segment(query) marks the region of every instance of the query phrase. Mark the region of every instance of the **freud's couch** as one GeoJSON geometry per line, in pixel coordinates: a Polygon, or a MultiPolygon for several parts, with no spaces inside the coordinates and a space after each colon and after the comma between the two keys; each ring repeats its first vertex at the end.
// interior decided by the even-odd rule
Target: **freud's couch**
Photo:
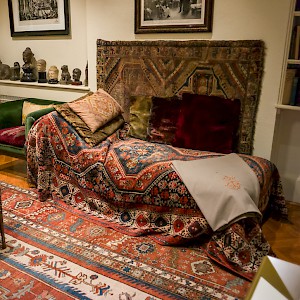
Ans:
{"type": "Polygon", "coordinates": [[[270,246],[263,236],[260,224],[261,217],[268,210],[279,211],[283,216],[285,212],[285,203],[280,187],[280,180],[275,165],[265,159],[249,155],[232,153],[235,149],[240,107],[240,101],[209,96],[185,93],[180,97],[131,96],[130,121],[123,125],[122,109],[112,97],[102,89],[82,99],[54,106],[55,111],[41,117],[30,130],[27,140],[27,169],[28,181],[37,188],[39,200],[45,201],[51,198],[58,203],[64,202],[83,211],[99,219],[103,225],[131,235],[148,235],[157,242],[166,245],[178,245],[190,242],[200,242],[211,258],[248,279],[252,279],[263,257],[272,253],[270,246]],[[231,214],[241,203],[244,213],[229,218],[225,215],[225,211],[231,214]],[[246,197],[250,201],[244,205],[242,199],[246,197]],[[254,187],[247,187],[248,183],[254,182],[254,187]],[[249,203],[256,206],[248,210],[249,203]],[[217,205],[217,199],[221,200],[222,205],[217,205]],[[197,181],[185,180],[185,176],[197,181]],[[213,205],[211,210],[204,204],[213,205]],[[244,170],[243,175],[235,173],[244,170]],[[177,171],[183,168],[183,172],[177,171]],[[243,195],[237,195],[240,191],[243,195]]]}
{"type": "Polygon", "coordinates": [[[39,117],[52,111],[52,104],[61,103],[56,101],[34,98],[26,98],[21,100],[11,101],[0,104],[0,151],[14,156],[25,156],[25,147],[24,149],[25,142],[28,132],[33,124],[39,117]]]}

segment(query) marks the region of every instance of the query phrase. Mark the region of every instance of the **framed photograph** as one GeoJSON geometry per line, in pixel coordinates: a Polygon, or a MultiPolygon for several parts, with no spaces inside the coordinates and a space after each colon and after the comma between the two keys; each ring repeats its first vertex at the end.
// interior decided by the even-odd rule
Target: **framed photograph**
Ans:
{"type": "Polygon", "coordinates": [[[135,33],[162,33],[181,32],[185,33],[190,32],[212,32],[212,22],[213,0],[135,0],[135,33]]]}
{"type": "Polygon", "coordinates": [[[69,35],[69,7],[68,0],[8,0],[10,24],[11,37],[28,36],[57,35],[69,35]]]}

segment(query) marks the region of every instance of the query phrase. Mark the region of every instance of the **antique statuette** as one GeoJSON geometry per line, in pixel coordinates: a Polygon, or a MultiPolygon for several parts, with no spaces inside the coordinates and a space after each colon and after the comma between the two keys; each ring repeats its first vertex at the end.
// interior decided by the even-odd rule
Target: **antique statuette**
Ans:
{"type": "Polygon", "coordinates": [[[75,68],[73,71],[73,78],[72,85],[82,85],[82,81],[80,81],[81,74],[81,70],[79,68],[75,68]]]}
{"type": "Polygon", "coordinates": [[[38,79],[38,82],[41,83],[46,83],[48,82],[47,78],[46,67],[46,61],[43,59],[39,59],[37,62],[38,79]]]}
{"type": "Polygon", "coordinates": [[[20,80],[23,82],[34,82],[37,80],[36,75],[36,63],[33,52],[31,50],[28,46],[24,51],[23,54],[23,59],[24,63],[22,67],[23,72],[22,76],[20,80]]]}
{"type": "Polygon", "coordinates": [[[61,74],[60,84],[70,84],[72,82],[70,73],[69,72],[68,67],[67,65],[63,65],[61,68],[62,73],[61,74]]]}
{"type": "Polygon", "coordinates": [[[48,83],[51,84],[57,84],[59,82],[58,79],[58,75],[59,71],[57,67],[55,66],[51,66],[48,71],[48,83]]]}
{"type": "Polygon", "coordinates": [[[0,80],[10,79],[11,73],[10,67],[7,65],[2,63],[1,59],[0,61],[0,80]]]}
{"type": "Polygon", "coordinates": [[[11,81],[15,81],[20,80],[20,66],[19,62],[14,62],[14,66],[12,67],[11,68],[11,75],[10,79],[11,81]]]}

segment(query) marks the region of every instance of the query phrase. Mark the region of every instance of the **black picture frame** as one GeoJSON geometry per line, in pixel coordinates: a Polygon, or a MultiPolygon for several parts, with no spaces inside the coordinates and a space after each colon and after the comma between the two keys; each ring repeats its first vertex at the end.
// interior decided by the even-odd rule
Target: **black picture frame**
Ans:
{"type": "Polygon", "coordinates": [[[162,1],[152,0],[135,0],[135,34],[146,33],[178,33],[201,32],[212,32],[213,5],[214,0],[166,0],[162,1]]]}
{"type": "Polygon", "coordinates": [[[8,0],[11,37],[34,36],[66,35],[70,34],[70,25],[69,4],[69,0],[63,0],[49,1],[49,5],[47,6],[44,1],[37,2],[36,7],[29,5],[29,0],[8,0]],[[53,7],[53,3],[57,5],[53,7]]]}

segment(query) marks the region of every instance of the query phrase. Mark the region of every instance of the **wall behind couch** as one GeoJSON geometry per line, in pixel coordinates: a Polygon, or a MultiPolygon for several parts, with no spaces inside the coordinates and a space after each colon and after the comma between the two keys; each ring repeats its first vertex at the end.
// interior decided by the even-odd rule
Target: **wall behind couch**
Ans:
{"type": "MultiPolygon", "coordinates": [[[[10,38],[7,1],[0,0],[0,24],[1,28],[0,35],[0,58],[3,62],[11,65],[16,60],[22,63],[22,52],[27,46],[31,47],[37,58],[45,58],[49,65],[54,64],[58,66],[69,64],[69,70],[77,66],[84,70],[87,59],[89,63],[89,85],[92,91],[96,89],[96,42],[97,38],[111,40],[162,39],[212,39],[216,40],[243,39],[259,39],[264,40],[266,47],[265,71],[261,95],[261,101],[258,112],[254,148],[254,154],[267,158],[271,158],[271,151],[276,113],[275,106],[278,99],[279,87],[283,58],[284,47],[290,1],[274,0],[263,1],[259,0],[215,0],[212,33],[183,34],[134,34],[134,0],[82,0],[70,1],[71,13],[71,25],[72,33],[70,38],[63,37],[55,38],[14,39],[10,38]]],[[[74,95],[63,96],[45,91],[45,94],[70,100],[74,95]]],[[[31,90],[33,97],[38,91],[31,90]]]]}

